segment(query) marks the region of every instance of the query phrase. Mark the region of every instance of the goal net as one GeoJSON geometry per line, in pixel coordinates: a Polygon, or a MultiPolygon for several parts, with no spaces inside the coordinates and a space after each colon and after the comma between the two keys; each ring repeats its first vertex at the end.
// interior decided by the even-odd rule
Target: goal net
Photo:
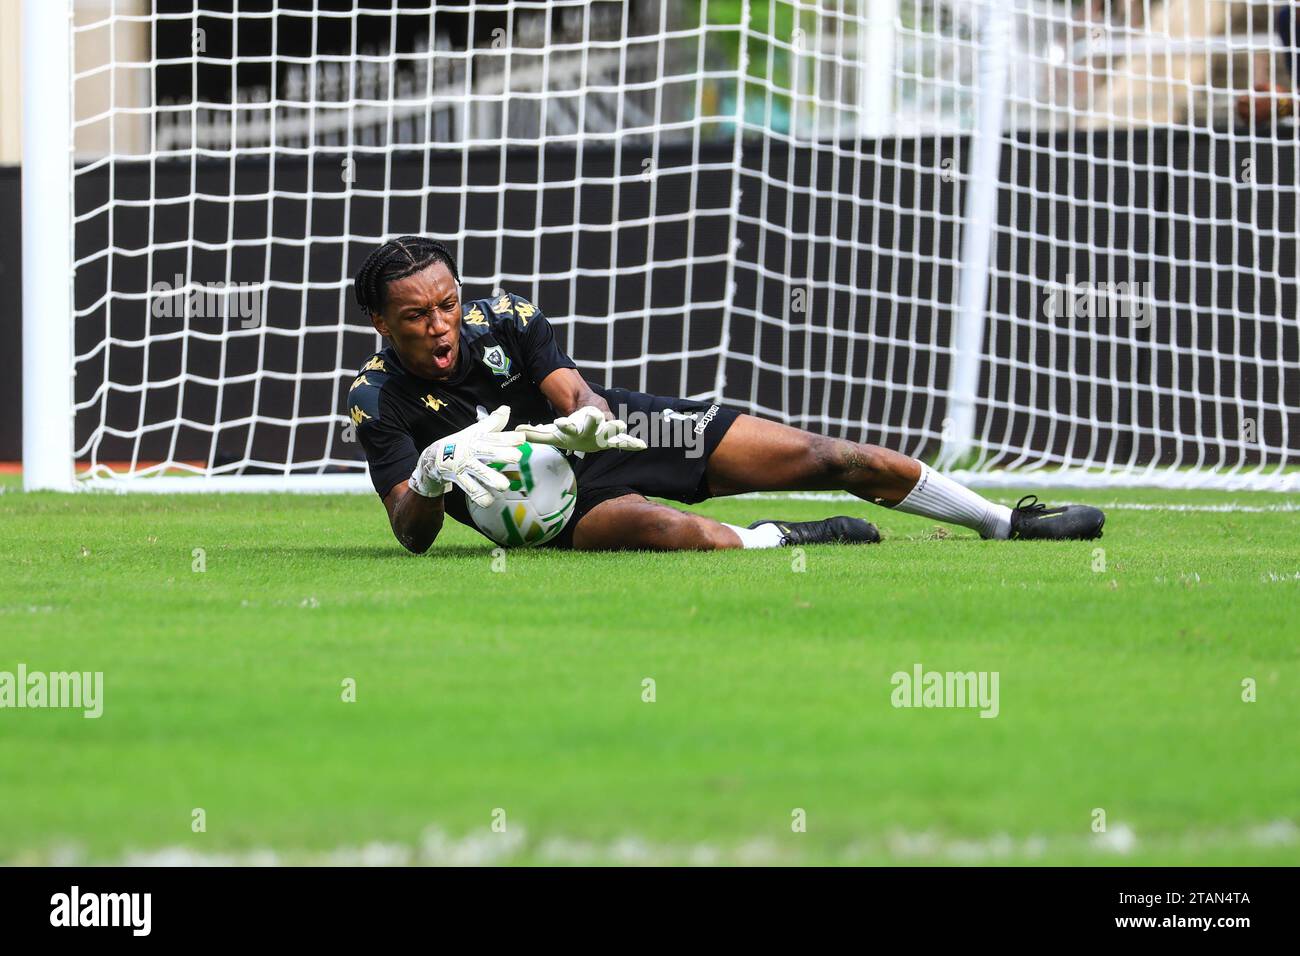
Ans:
{"type": "Polygon", "coordinates": [[[351,298],[351,276],[370,249],[397,233],[430,233],[458,250],[466,299],[508,290],[531,298],[554,322],[561,344],[593,382],[713,400],[818,432],[889,445],[984,484],[1132,484],[1283,489],[1297,486],[1300,338],[1297,328],[1297,150],[1292,3],[1183,0],[1088,4],[1034,0],[582,0],[436,3],[401,0],[26,0],[24,17],[24,470],[28,487],[152,490],[301,490],[369,487],[344,398],[358,366],[380,341],[351,298]]]}

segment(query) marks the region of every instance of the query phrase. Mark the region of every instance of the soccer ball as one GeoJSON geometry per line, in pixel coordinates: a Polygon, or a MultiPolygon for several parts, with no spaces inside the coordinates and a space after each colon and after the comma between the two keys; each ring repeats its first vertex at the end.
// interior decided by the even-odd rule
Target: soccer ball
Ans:
{"type": "Polygon", "coordinates": [[[518,464],[491,464],[510,480],[510,489],[497,497],[491,506],[483,508],[468,500],[469,513],[476,526],[490,539],[505,547],[533,547],[552,540],[562,531],[573,513],[577,491],[576,479],[568,462],[562,453],[548,445],[524,443],[519,446],[522,458],[518,464]]]}

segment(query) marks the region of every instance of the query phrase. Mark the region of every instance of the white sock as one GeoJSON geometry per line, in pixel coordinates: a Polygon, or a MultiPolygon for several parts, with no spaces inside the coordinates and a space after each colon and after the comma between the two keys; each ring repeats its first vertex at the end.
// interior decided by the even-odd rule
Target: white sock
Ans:
{"type": "Polygon", "coordinates": [[[739,537],[744,549],[780,547],[783,534],[776,524],[768,522],[751,529],[724,523],[724,526],[730,529],[739,537]]]}
{"type": "Polygon", "coordinates": [[[897,511],[919,515],[963,526],[978,531],[983,538],[1007,539],[1010,534],[1011,508],[993,503],[978,494],[933,470],[923,463],[919,463],[922,471],[918,482],[904,500],[894,507],[897,511]]]}

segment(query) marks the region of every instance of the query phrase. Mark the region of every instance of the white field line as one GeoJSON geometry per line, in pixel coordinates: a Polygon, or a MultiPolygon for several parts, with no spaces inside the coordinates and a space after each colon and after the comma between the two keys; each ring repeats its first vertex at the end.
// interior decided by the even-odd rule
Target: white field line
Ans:
{"type": "Polygon", "coordinates": [[[805,851],[803,834],[788,833],[779,838],[761,837],[734,844],[659,844],[631,835],[603,842],[560,836],[531,839],[526,830],[515,825],[503,833],[484,831],[455,837],[431,825],[414,844],[375,842],[320,851],[280,851],[267,848],[216,853],[182,845],[128,853],[112,861],[92,860],[76,846],[63,846],[42,854],[22,855],[7,862],[11,865],[233,866],[486,866],[521,862],[556,865],[787,865],[834,862],[846,865],[914,861],[961,864],[1022,860],[1050,861],[1070,855],[1094,855],[1100,860],[1121,860],[1139,850],[1154,852],[1265,849],[1300,846],[1300,829],[1293,820],[1283,819],[1233,830],[1188,831],[1140,839],[1131,825],[1114,822],[1105,833],[1085,833],[1078,836],[1016,836],[1000,833],[985,837],[961,838],[930,831],[912,832],[897,830],[846,845],[837,852],[805,851]]]}
{"type": "MultiPolygon", "coordinates": [[[[1096,505],[1101,508],[1115,510],[1188,512],[1225,513],[1243,512],[1248,513],[1300,512],[1300,502],[1285,501],[1267,505],[1223,504],[1147,503],[1113,502],[1096,505]]],[[[853,502],[866,503],[858,497],[842,492],[756,492],[731,497],[735,499],[785,500],[798,500],[828,502],[853,502]]],[[[1014,500],[1006,500],[1007,505],[1014,504],[1014,500]]],[[[713,500],[733,500],[729,498],[713,500]]]]}

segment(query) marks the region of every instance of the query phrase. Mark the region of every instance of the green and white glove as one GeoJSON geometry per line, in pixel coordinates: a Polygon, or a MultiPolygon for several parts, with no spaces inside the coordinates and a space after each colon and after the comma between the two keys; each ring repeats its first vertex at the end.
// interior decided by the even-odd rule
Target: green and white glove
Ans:
{"type": "Polygon", "coordinates": [[[643,440],[627,434],[627,423],[617,419],[607,420],[599,409],[592,406],[584,406],[569,415],[557,419],[550,425],[519,425],[518,430],[528,441],[557,447],[568,451],[593,452],[610,449],[626,451],[643,451],[647,446],[643,440]]]}
{"type": "Polygon", "coordinates": [[[500,406],[487,417],[428,446],[422,453],[410,479],[410,488],[424,497],[440,497],[453,486],[459,487],[479,507],[489,507],[498,494],[509,490],[509,480],[499,471],[488,466],[492,463],[518,463],[522,457],[518,446],[526,440],[520,431],[503,431],[510,414],[509,406],[500,406]]]}

